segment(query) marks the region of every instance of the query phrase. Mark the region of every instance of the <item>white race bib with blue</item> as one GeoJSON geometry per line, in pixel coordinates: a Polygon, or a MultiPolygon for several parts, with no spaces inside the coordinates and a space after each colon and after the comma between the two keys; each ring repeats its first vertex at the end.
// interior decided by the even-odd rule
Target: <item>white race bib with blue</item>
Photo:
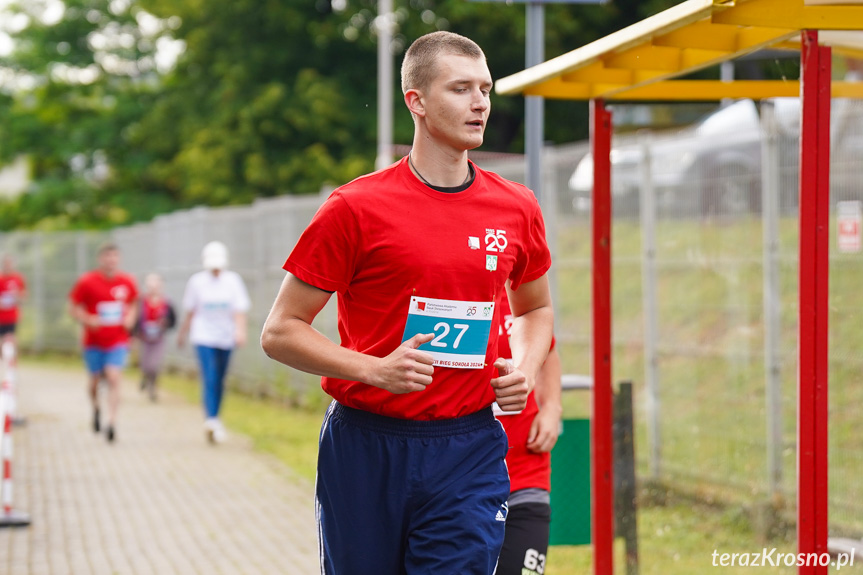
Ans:
{"type": "Polygon", "coordinates": [[[428,352],[434,359],[433,366],[467,369],[480,369],[484,368],[495,303],[491,302],[471,302],[418,297],[413,295],[410,302],[408,316],[402,341],[406,341],[417,334],[435,333],[435,337],[431,341],[420,346],[419,349],[428,352]]]}
{"type": "Polygon", "coordinates": [[[123,302],[119,301],[103,301],[97,303],[96,308],[99,319],[102,326],[117,326],[122,324],[123,318],[123,302]]]}

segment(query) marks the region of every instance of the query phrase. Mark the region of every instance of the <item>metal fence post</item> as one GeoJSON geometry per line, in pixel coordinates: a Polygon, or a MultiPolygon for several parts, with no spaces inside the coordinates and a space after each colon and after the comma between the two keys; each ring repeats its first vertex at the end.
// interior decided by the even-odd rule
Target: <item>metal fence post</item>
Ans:
{"type": "Polygon", "coordinates": [[[661,475],[661,441],[659,421],[660,409],[658,360],[657,348],[658,332],[656,281],[656,205],[652,177],[650,146],[650,134],[642,131],[639,135],[639,144],[641,152],[640,177],[640,215],[642,238],[642,290],[644,333],[644,352],[647,430],[649,449],[649,468],[651,478],[656,479],[661,475]]]}
{"type": "Polygon", "coordinates": [[[31,243],[33,272],[33,276],[30,282],[30,289],[32,301],[32,309],[34,333],[32,349],[37,352],[42,352],[44,348],[46,292],[45,285],[45,269],[44,260],[45,256],[43,232],[35,232],[31,243]]]}
{"type": "Polygon", "coordinates": [[[766,99],[761,106],[762,148],[762,195],[763,265],[764,362],[765,379],[767,471],[768,493],[773,497],[782,491],[782,452],[783,448],[782,431],[781,370],[781,298],[779,278],[779,217],[780,205],[779,156],[774,103],[766,99]]]}
{"type": "MultiPolygon", "coordinates": [[[[558,157],[552,150],[546,150],[543,154],[543,194],[539,199],[546,226],[546,236],[553,263],[558,258],[558,221],[559,215],[557,181],[555,174],[558,157]]],[[[550,289],[554,310],[559,308],[559,296],[557,266],[553,265],[548,272],[550,289]]]]}

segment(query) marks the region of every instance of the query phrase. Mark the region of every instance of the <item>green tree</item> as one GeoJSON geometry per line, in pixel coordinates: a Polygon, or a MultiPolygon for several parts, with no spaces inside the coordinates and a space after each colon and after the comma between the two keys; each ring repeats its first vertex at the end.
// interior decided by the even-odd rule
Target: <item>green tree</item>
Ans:
{"type": "MultiPolygon", "coordinates": [[[[109,226],[149,218],[162,211],[199,204],[217,205],[248,202],[257,197],[291,193],[315,193],[325,184],[339,184],[372,168],[376,151],[376,0],[92,0],[66,0],[61,14],[46,0],[21,0],[10,9],[25,16],[27,24],[14,31],[16,50],[0,62],[0,162],[25,153],[33,162],[32,192],[15,201],[0,204],[0,228],[109,226]],[[176,65],[165,67],[164,56],[179,45],[176,65]]],[[[397,65],[411,40],[434,29],[449,29],[474,38],[486,51],[493,76],[499,78],[524,68],[524,6],[454,0],[395,0],[398,30],[391,48],[397,65]]],[[[675,2],[668,0],[618,0],[607,6],[547,5],[546,57],[569,51],[675,2]]],[[[523,99],[495,97],[484,150],[519,151],[523,148],[523,99]]],[[[560,143],[586,135],[584,105],[568,102],[547,102],[547,138],[560,143]]],[[[395,142],[409,144],[413,128],[396,79],[392,85],[396,104],[395,142]]]]}

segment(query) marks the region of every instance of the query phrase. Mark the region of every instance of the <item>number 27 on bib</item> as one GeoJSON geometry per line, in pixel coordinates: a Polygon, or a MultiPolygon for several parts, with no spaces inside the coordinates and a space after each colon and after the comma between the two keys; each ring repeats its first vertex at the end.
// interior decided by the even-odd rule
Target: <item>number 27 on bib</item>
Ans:
{"type": "Polygon", "coordinates": [[[434,366],[467,369],[482,369],[485,365],[486,354],[494,311],[494,302],[477,302],[428,298],[413,296],[410,301],[407,320],[402,341],[406,341],[417,334],[434,333],[435,337],[431,341],[418,348],[427,352],[434,358],[434,366]]]}

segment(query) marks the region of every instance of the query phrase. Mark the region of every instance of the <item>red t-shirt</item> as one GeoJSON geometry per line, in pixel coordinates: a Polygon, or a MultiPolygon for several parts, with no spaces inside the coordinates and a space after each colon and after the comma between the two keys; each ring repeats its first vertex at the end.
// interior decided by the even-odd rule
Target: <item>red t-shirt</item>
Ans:
{"type": "Polygon", "coordinates": [[[145,297],[142,301],[140,322],[141,330],[140,335],[142,339],[149,342],[153,342],[158,340],[165,334],[169,306],[168,302],[165,298],[160,298],[155,301],[145,297]]]}
{"type": "MultiPolygon", "coordinates": [[[[497,415],[507,434],[509,447],[506,457],[506,462],[510,477],[511,492],[528,488],[537,488],[550,491],[551,453],[536,453],[527,449],[527,443],[532,422],[539,411],[534,391],[528,397],[526,408],[519,413],[497,415]]],[[[503,359],[511,360],[513,355],[509,343],[513,317],[505,290],[498,300],[498,307],[500,311],[498,353],[503,359]]],[[[555,345],[552,340],[552,350],[555,345]]]]}
{"type": "Polygon", "coordinates": [[[127,342],[129,335],[122,321],[130,305],[134,303],[138,296],[136,282],[132,276],[119,272],[108,278],[97,270],[83,274],[70,291],[70,300],[75,304],[81,305],[87,312],[99,316],[101,325],[96,328],[84,327],[84,345],[107,349],[127,342]]]}
{"type": "Polygon", "coordinates": [[[14,272],[7,275],[0,274],[0,324],[13,324],[18,322],[20,296],[26,287],[24,279],[20,274],[14,272]]]}
{"type": "MultiPolygon", "coordinates": [[[[509,278],[514,288],[543,276],[551,264],[540,207],[529,189],[474,166],[476,178],[466,190],[456,193],[438,192],[421,183],[409,169],[406,157],[388,168],[360,178],[337,189],[320,208],[283,267],[301,280],[323,290],[338,292],[338,326],[343,347],[382,358],[401,344],[409,311],[417,309],[412,296],[462,302],[493,303],[509,278]]],[[[347,406],[397,418],[428,420],[451,418],[470,414],[490,405],[495,400],[490,381],[497,352],[497,330],[492,328],[479,353],[485,355],[484,367],[477,369],[435,367],[432,384],[420,392],[397,394],[359,382],[323,377],[322,386],[327,393],[347,406]]],[[[490,324],[498,325],[495,311],[490,324]]]]}

